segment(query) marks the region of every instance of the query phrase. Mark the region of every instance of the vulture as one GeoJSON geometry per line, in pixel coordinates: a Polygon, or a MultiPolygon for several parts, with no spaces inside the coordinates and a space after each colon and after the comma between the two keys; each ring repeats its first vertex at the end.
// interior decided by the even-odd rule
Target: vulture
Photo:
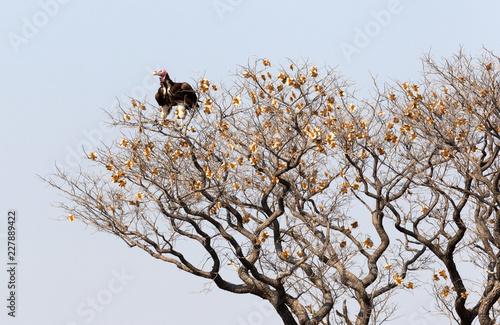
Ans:
{"type": "Polygon", "coordinates": [[[186,109],[193,109],[198,106],[198,98],[193,88],[187,82],[177,83],[173,82],[166,71],[162,69],[163,70],[154,71],[152,75],[158,75],[160,78],[160,87],[156,93],[155,98],[158,104],[162,109],[161,119],[164,120],[171,110],[173,106],[178,106],[176,113],[176,117],[180,119],[184,119],[186,114],[186,109]]]}

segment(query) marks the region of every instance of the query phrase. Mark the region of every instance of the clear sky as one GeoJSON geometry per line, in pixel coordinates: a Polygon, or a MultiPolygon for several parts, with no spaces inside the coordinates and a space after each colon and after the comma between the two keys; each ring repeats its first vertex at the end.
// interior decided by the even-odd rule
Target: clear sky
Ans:
{"type": "MultiPolygon", "coordinates": [[[[273,65],[286,64],[288,59],[304,58],[317,65],[337,66],[339,71],[356,82],[359,88],[371,88],[371,74],[382,80],[418,79],[421,66],[419,57],[430,51],[435,57],[448,57],[462,45],[469,54],[477,54],[483,46],[499,54],[500,1],[338,1],[207,0],[203,1],[113,0],[27,0],[0,2],[0,146],[2,153],[0,164],[0,270],[7,270],[6,235],[8,209],[18,210],[18,313],[16,319],[6,316],[7,272],[0,271],[0,324],[197,324],[240,325],[280,324],[279,319],[258,306],[259,299],[225,293],[215,289],[209,293],[201,292],[206,282],[181,272],[171,265],[155,260],[138,249],[130,249],[122,242],[109,235],[98,233],[78,222],[71,223],[50,203],[60,200],[58,193],[39,180],[36,174],[44,176],[52,172],[55,162],[73,168],[80,160],[82,146],[92,150],[100,140],[109,141],[114,136],[100,124],[106,115],[101,109],[110,110],[126,95],[153,98],[157,88],[157,79],[150,75],[154,69],[165,68],[175,81],[190,81],[204,74],[208,79],[227,81],[238,65],[260,58],[269,58],[273,65]]],[[[400,303],[406,314],[397,323],[420,324],[436,323],[437,318],[419,316],[419,301],[428,308],[428,299],[416,297],[400,303]]]]}

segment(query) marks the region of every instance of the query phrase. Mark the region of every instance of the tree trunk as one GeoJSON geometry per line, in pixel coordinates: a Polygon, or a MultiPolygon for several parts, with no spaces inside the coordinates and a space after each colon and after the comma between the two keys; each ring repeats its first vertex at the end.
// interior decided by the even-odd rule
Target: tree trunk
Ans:
{"type": "Polygon", "coordinates": [[[368,325],[370,321],[372,309],[373,307],[372,303],[370,300],[364,301],[366,300],[361,300],[360,305],[360,311],[356,319],[356,325],[368,325]]]}
{"type": "Polygon", "coordinates": [[[299,325],[295,319],[294,318],[292,314],[285,304],[281,304],[276,307],[275,308],[282,320],[284,325],[299,325]]]}

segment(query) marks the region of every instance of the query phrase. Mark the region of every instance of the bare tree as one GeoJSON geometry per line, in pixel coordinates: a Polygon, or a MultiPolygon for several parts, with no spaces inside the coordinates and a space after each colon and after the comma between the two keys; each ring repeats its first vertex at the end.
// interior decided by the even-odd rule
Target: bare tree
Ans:
{"type": "Polygon", "coordinates": [[[241,69],[231,87],[217,86],[203,78],[196,89],[203,102],[202,109],[191,113],[181,125],[172,119],[158,125],[158,108],[135,100],[110,114],[112,124],[123,132],[122,138],[89,154],[92,167],[73,176],[64,169],[47,181],[64,193],[69,202],[60,204],[74,218],[119,237],[132,247],[139,247],[155,258],[171,263],[191,274],[208,279],[227,292],[253,294],[270,302],[285,324],[382,324],[395,316],[396,307],[391,297],[398,292],[427,284],[416,277],[428,268],[436,269],[435,278],[452,282],[447,286],[434,282],[434,288],[454,319],[461,324],[471,324],[477,317],[481,324],[492,324],[496,310],[493,306],[500,296],[497,261],[500,237],[498,142],[498,79],[492,55],[474,65],[460,53],[455,60],[438,67],[430,58],[424,59],[426,69],[420,85],[409,83],[378,89],[367,99],[360,98],[352,85],[330,68],[319,69],[304,62],[274,69],[267,59],[241,69]],[[480,270],[471,276],[461,269],[469,262],[480,270]],[[465,303],[472,299],[478,301],[473,307],[465,303]]]}

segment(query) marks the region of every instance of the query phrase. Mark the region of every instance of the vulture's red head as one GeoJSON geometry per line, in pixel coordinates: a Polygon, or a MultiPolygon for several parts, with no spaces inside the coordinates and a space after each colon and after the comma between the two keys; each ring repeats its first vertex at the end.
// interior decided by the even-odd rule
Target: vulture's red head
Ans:
{"type": "Polygon", "coordinates": [[[168,75],[166,71],[167,70],[162,69],[161,70],[155,71],[154,70],[153,75],[157,75],[160,76],[161,81],[165,81],[167,75],[168,75]]]}

